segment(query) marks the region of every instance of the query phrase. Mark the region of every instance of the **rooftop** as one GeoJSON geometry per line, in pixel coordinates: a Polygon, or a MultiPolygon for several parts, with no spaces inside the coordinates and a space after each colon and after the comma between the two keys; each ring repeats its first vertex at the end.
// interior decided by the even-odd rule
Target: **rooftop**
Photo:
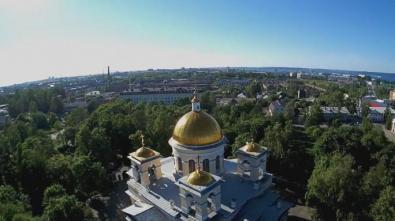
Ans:
{"type": "Polygon", "coordinates": [[[326,114],[336,113],[345,114],[350,114],[350,113],[346,107],[341,107],[340,109],[337,107],[327,107],[323,106],[325,107],[320,107],[323,113],[326,114]]]}
{"type": "MultiPolygon", "coordinates": [[[[221,176],[222,182],[220,182],[221,188],[221,208],[220,213],[225,218],[229,218],[233,216],[238,212],[248,208],[249,212],[240,216],[250,214],[250,210],[254,210],[253,214],[258,214],[263,215],[262,211],[270,211],[270,217],[280,217],[292,204],[284,202],[279,208],[277,203],[280,199],[278,194],[270,189],[272,175],[267,173],[264,178],[260,183],[261,188],[257,189],[254,186],[252,182],[244,180],[236,173],[237,165],[237,159],[224,159],[224,168],[226,172],[221,176]],[[265,208],[253,206],[249,206],[250,201],[257,204],[265,202],[265,208]],[[236,208],[231,207],[231,201],[236,201],[236,208]],[[235,188],[239,189],[244,191],[235,191],[235,188]],[[254,198],[254,202],[250,200],[254,198]]],[[[161,160],[162,164],[162,178],[152,183],[151,183],[149,191],[138,191],[146,198],[150,198],[155,201],[156,206],[163,207],[161,212],[165,212],[173,216],[179,216],[176,214],[181,214],[179,195],[179,188],[176,184],[176,178],[174,174],[174,157],[169,157],[161,160]]],[[[130,180],[129,184],[135,185],[136,181],[130,180]]],[[[264,217],[269,216],[269,214],[265,214],[264,217]]],[[[180,217],[185,217],[186,214],[180,217]]],[[[131,171],[129,172],[131,176],[131,171]]]]}

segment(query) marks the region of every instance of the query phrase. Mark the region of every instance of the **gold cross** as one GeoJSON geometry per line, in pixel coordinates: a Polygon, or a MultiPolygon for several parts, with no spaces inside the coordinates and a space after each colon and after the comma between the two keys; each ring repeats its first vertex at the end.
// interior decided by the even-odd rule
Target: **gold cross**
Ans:
{"type": "Polygon", "coordinates": [[[143,147],[145,146],[144,135],[142,134],[140,135],[141,139],[141,143],[143,147]]]}

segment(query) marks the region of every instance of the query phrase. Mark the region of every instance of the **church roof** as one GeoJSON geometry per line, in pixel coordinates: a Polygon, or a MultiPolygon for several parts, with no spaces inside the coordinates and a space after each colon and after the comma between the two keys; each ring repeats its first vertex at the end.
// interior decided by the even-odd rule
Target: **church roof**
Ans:
{"type": "MultiPolygon", "coordinates": [[[[235,216],[237,211],[237,217],[242,217],[246,218],[254,216],[248,216],[245,214],[257,214],[265,220],[276,220],[293,205],[287,202],[282,203],[279,209],[277,208],[278,204],[276,203],[280,196],[277,193],[270,190],[271,180],[272,179],[270,174],[266,174],[265,178],[261,181],[263,185],[269,185],[265,187],[267,193],[263,194],[260,190],[256,190],[253,188],[253,184],[242,179],[239,175],[235,174],[237,169],[237,159],[224,159],[224,166],[225,172],[222,177],[223,182],[220,182],[221,188],[221,207],[220,214],[225,218],[235,216]],[[233,199],[236,199],[237,208],[231,208],[230,204],[233,199]],[[257,206],[257,203],[262,203],[262,206],[257,206]],[[263,199],[259,197],[263,195],[263,199]]],[[[163,177],[157,181],[150,184],[149,191],[138,191],[142,192],[156,202],[158,206],[162,205],[166,206],[166,209],[159,209],[163,212],[167,213],[170,212],[174,215],[176,211],[168,207],[169,203],[164,202],[174,202],[174,207],[180,209],[179,188],[176,184],[177,179],[175,178],[173,173],[174,167],[174,157],[169,157],[161,160],[163,177]],[[163,203],[157,203],[156,201],[161,202],[163,203]]]]}

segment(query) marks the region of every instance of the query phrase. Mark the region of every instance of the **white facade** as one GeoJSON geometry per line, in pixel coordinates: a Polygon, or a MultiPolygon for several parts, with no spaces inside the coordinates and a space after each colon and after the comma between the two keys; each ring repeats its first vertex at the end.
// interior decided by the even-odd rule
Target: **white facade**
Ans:
{"type": "Polygon", "coordinates": [[[394,133],[395,133],[395,119],[392,120],[391,132],[394,133]]]}
{"type": "Polygon", "coordinates": [[[219,175],[223,172],[223,167],[224,151],[225,145],[224,140],[212,145],[198,147],[188,146],[180,144],[175,140],[172,137],[169,141],[170,146],[172,147],[172,151],[174,158],[174,163],[176,161],[175,170],[180,176],[184,176],[189,174],[194,171],[198,166],[198,156],[200,159],[200,166],[204,171],[219,175]],[[209,162],[207,171],[207,160],[209,162]]]}

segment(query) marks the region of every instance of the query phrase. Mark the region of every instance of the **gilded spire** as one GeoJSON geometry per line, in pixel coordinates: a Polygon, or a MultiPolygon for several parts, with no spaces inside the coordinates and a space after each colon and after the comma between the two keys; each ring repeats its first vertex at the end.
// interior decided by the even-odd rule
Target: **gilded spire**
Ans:
{"type": "Polygon", "coordinates": [[[140,135],[141,141],[141,143],[142,147],[146,147],[145,146],[144,134],[142,134],[140,135]]]}
{"type": "Polygon", "coordinates": [[[200,104],[197,94],[197,90],[195,89],[193,93],[193,96],[191,101],[192,103],[192,111],[197,112],[201,111],[200,110],[200,104]]]}
{"type": "Polygon", "coordinates": [[[142,158],[147,158],[151,157],[155,155],[155,152],[151,149],[147,147],[146,147],[145,143],[144,136],[143,134],[140,135],[141,141],[141,147],[135,151],[135,156],[142,158]]]}
{"type": "Polygon", "coordinates": [[[194,103],[199,102],[198,96],[197,95],[197,91],[195,87],[193,94],[193,96],[191,102],[194,103]]]}

